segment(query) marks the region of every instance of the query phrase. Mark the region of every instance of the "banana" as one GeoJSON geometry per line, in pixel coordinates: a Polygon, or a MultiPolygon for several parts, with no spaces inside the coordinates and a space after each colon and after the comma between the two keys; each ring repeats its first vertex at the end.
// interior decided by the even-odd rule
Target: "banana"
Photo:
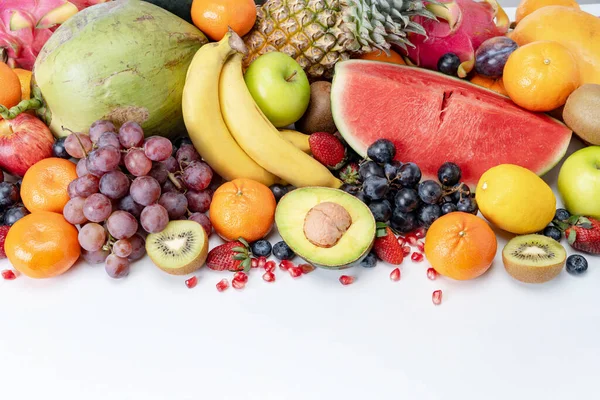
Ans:
{"type": "Polygon", "coordinates": [[[280,129],[279,131],[282,137],[287,141],[294,145],[298,149],[311,156],[311,152],[309,142],[309,138],[310,136],[294,130],[284,129],[280,129]]]}
{"type": "Polygon", "coordinates": [[[219,80],[225,61],[233,54],[245,49],[244,44],[236,33],[229,32],[219,43],[210,43],[203,46],[197,51],[187,72],[187,77],[183,92],[182,105],[184,120],[189,136],[198,152],[213,169],[217,173],[225,179],[230,180],[237,178],[249,178],[260,182],[268,186],[279,181],[277,177],[256,163],[249,155],[245,153],[232,136],[225,123],[220,109],[219,92],[219,80]]]}
{"type": "Polygon", "coordinates": [[[227,60],[222,70],[219,88],[222,114],[229,130],[242,149],[260,165],[275,175],[280,177],[287,182],[297,187],[318,186],[338,188],[342,185],[341,181],[334,177],[326,167],[285,140],[275,127],[268,120],[254,101],[246,86],[242,72],[242,54],[235,54],[227,60]]]}

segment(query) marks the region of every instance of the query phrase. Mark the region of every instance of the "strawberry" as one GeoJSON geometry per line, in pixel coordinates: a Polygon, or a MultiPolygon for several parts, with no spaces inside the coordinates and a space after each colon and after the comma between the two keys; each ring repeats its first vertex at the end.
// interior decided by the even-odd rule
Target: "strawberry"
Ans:
{"type": "Polygon", "coordinates": [[[573,216],[568,221],[571,226],[565,229],[565,235],[569,243],[574,249],[591,254],[600,254],[600,221],[592,218],[585,217],[573,216]]]}
{"type": "Polygon", "coordinates": [[[318,161],[329,168],[329,169],[336,170],[342,167],[346,159],[346,148],[339,139],[334,136],[333,134],[325,132],[315,132],[309,136],[309,144],[312,155],[318,161]]]}
{"type": "Polygon", "coordinates": [[[353,162],[346,165],[340,172],[339,176],[342,181],[347,184],[352,184],[350,185],[358,184],[360,181],[359,171],[359,167],[357,163],[353,162]]]}
{"type": "Polygon", "coordinates": [[[230,271],[243,271],[248,272],[251,267],[251,259],[249,251],[249,244],[243,239],[241,238],[236,241],[229,242],[221,245],[214,248],[208,253],[206,265],[211,269],[219,271],[229,270],[230,271]]]}
{"type": "Polygon", "coordinates": [[[404,253],[402,247],[397,240],[391,229],[381,222],[377,224],[377,236],[374,245],[374,250],[377,256],[383,261],[393,265],[398,265],[402,263],[404,258],[404,253]]]}
{"type": "Polygon", "coordinates": [[[4,226],[0,226],[0,259],[6,258],[5,247],[4,249],[5,241],[6,237],[10,228],[9,226],[3,225],[4,226]]]}

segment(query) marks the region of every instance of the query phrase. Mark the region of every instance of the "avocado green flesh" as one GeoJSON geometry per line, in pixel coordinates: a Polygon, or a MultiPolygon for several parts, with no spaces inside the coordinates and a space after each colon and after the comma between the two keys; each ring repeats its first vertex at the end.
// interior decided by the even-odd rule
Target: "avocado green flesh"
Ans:
{"type": "Polygon", "coordinates": [[[376,228],[375,221],[368,207],[358,199],[340,190],[327,188],[306,187],[294,190],[281,199],[276,210],[275,220],[281,237],[295,253],[312,264],[325,268],[343,268],[361,259],[370,249],[374,240],[376,228]],[[334,202],[345,208],[351,216],[352,224],[333,247],[325,248],[314,245],[307,239],[304,233],[304,220],[306,215],[313,207],[323,202],[334,202]]]}

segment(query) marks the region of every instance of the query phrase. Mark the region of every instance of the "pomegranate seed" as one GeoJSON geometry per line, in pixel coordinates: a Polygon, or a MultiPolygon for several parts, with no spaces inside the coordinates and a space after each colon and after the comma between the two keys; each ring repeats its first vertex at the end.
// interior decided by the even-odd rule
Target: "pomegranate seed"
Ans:
{"type": "Polygon", "coordinates": [[[395,268],[390,274],[390,279],[393,281],[399,281],[401,277],[401,273],[399,268],[395,268]]]}
{"type": "Polygon", "coordinates": [[[189,288],[194,288],[197,284],[198,279],[196,278],[198,277],[194,276],[185,281],[185,285],[189,288]]]}
{"type": "Polygon", "coordinates": [[[397,240],[398,242],[401,247],[405,246],[406,242],[406,241],[403,237],[399,236],[398,235],[397,240]]]}
{"type": "Polygon", "coordinates": [[[435,290],[432,294],[432,300],[433,304],[437,305],[441,304],[442,300],[442,291],[440,290],[435,290]]]}
{"type": "Polygon", "coordinates": [[[6,270],[4,270],[1,272],[3,279],[8,280],[12,280],[16,279],[16,275],[13,270],[8,269],[6,270]]]}
{"type": "Polygon", "coordinates": [[[232,287],[239,290],[244,288],[246,284],[246,282],[241,280],[233,279],[232,282],[232,287]]]}
{"type": "Polygon", "coordinates": [[[426,234],[426,231],[424,227],[421,227],[417,229],[413,233],[416,238],[424,238],[426,234]]]}
{"type": "Polygon", "coordinates": [[[260,268],[264,267],[267,262],[267,261],[266,257],[262,256],[258,258],[258,267],[260,268]]]}
{"type": "Polygon", "coordinates": [[[282,260],[279,265],[279,268],[286,271],[290,268],[295,267],[294,263],[288,260],[282,260]]]}
{"type": "Polygon", "coordinates": [[[235,280],[239,281],[243,283],[247,283],[248,279],[248,275],[242,271],[239,271],[234,274],[233,280],[235,281],[235,280]]]}
{"type": "Polygon", "coordinates": [[[424,252],[424,242],[420,241],[418,241],[416,246],[417,248],[420,252],[424,252]]]}
{"type": "Polygon", "coordinates": [[[229,287],[229,283],[227,279],[223,279],[217,283],[216,287],[219,292],[222,292],[228,289],[229,287]]]}
{"type": "Polygon", "coordinates": [[[416,245],[418,241],[417,237],[413,234],[409,234],[405,236],[405,240],[412,246],[416,246],[416,245]]]}
{"type": "Polygon", "coordinates": [[[251,261],[251,268],[258,268],[258,259],[254,258],[252,258],[251,261]]]}
{"type": "Polygon", "coordinates": [[[288,268],[288,271],[291,277],[292,276],[294,278],[300,277],[302,274],[303,273],[302,268],[295,266],[293,266],[288,268]]]}
{"type": "Polygon", "coordinates": [[[340,276],[339,280],[342,285],[348,285],[352,284],[355,280],[355,276],[343,275],[341,276],[340,276]]]}
{"type": "Polygon", "coordinates": [[[403,249],[402,247],[404,257],[407,257],[411,252],[411,250],[409,246],[403,246],[403,249]]]}
{"type": "Polygon", "coordinates": [[[435,280],[437,278],[437,274],[436,270],[432,268],[428,268],[427,273],[427,275],[428,279],[433,280],[435,280]]]}
{"type": "Polygon", "coordinates": [[[267,262],[266,263],[264,266],[265,271],[270,272],[272,272],[271,273],[275,271],[276,265],[274,261],[271,260],[267,262]]]}
{"type": "Polygon", "coordinates": [[[274,282],[276,278],[273,272],[268,271],[263,274],[262,279],[267,282],[274,282]]]}
{"type": "Polygon", "coordinates": [[[307,264],[302,264],[299,266],[304,274],[307,274],[315,270],[315,268],[313,265],[307,264]]]}
{"type": "Polygon", "coordinates": [[[411,256],[411,260],[413,260],[415,262],[419,262],[423,261],[423,255],[421,253],[417,252],[413,252],[411,256]]]}

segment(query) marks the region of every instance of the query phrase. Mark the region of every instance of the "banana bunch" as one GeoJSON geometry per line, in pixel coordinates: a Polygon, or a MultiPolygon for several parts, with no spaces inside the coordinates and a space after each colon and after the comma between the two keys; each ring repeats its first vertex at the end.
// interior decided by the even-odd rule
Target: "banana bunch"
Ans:
{"type": "Polygon", "coordinates": [[[269,186],[275,183],[285,182],[298,187],[319,186],[339,188],[342,182],[334,177],[326,167],[311,157],[307,136],[295,131],[286,130],[278,131],[265,116],[256,104],[246,86],[242,70],[242,58],[246,50],[243,40],[231,30],[221,41],[204,45],[198,50],[188,70],[183,93],[182,105],[185,124],[194,146],[207,163],[221,176],[227,180],[246,178],[255,180],[269,186]]]}

